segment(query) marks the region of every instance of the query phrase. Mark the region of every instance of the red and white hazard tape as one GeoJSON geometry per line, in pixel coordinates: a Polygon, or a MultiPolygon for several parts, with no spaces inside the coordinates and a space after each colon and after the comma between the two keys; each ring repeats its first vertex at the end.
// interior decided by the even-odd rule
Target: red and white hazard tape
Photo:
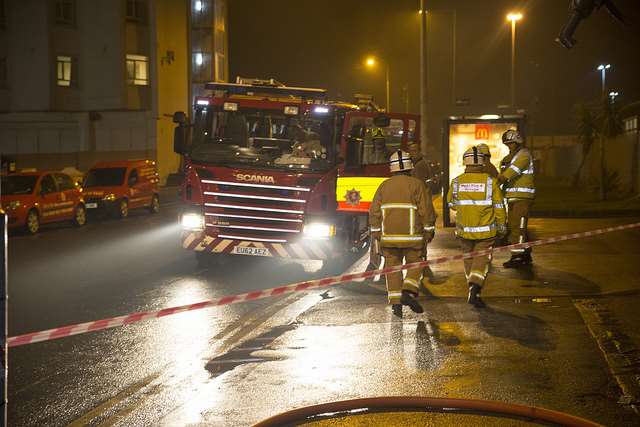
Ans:
{"type": "Polygon", "coordinates": [[[241,294],[221,297],[217,299],[163,309],[157,311],[139,312],[123,316],[72,325],[10,337],[7,341],[8,347],[13,347],[106,329],[125,325],[145,320],[211,307],[238,303],[330,286],[342,283],[347,283],[357,279],[371,278],[381,274],[386,274],[414,268],[423,268],[429,265],[433,265],[516,249],[522,249],[564,241],[593,236],[640,227],[640,223],[630,224],[571,234],[474,252],[444,257],[376,270],[349,274],[307,281],[278,287],[241,294]]]}

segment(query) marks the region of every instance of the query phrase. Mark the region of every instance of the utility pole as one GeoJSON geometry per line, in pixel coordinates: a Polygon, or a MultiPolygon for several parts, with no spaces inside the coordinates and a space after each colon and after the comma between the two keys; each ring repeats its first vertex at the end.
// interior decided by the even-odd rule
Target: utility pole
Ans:
{"type": "Polygon", "coordinates": [[[420,0],[420,8],[419,12],[420,16],[420,118],[420,130],[421,150],[425,155],[427,152],[428,143],[427,136],[427,81],[427,19],[426,0],[420,0]]]}

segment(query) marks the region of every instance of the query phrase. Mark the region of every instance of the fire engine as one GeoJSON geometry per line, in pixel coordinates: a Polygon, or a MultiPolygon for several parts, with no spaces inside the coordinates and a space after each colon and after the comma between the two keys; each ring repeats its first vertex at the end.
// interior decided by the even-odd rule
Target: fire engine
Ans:
{"type": "Polygon", "coordinates": [[[377,188],[388,176],[388,156],[395,150],[402,148],[419,136],[419,115],[392,113],[361,105],[328,101],[326,90],[285,86],[274,80],[252,80],[239,78],[235,83],[210,83],[205,86],[211,95],[195,97],[193,121],[189,122],[184,112],[175,112],[173,119],[176,125],[173,149],[185,158],[185,176],[182,189],[183,209],[180,220],[183,230],[183,247],[196,252],[200,261],[227,255],[243,255],[322,260],[329,263],[344,259],[346,254],[361,251],[368,246],[368,209],[377,188]]]}

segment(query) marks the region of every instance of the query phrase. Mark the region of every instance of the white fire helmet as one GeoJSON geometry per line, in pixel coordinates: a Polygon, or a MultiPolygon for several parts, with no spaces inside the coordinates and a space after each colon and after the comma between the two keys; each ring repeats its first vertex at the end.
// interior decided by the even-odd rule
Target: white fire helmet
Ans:
{"type": "Polygon", "coordinates": [[[405,171],[413,169],[414,166],[409,153],[401,150],[398,150],[390,156],[389,164],[391,173],[405,171]]]}
{"type": "Polygon", "coordinates": [[[519,131],[512,129],[508,129],[502,136],[502,140],[504,144],[514,143],[521,144],[524,142],[524,141],[519,131]]]}
{"type": "Polygon", "coordinates": [[[466,151],[463,155],[463,163],[465,166],[478,165],[484,165],[485,161],[485,157],[475,145],[466,151]]]}

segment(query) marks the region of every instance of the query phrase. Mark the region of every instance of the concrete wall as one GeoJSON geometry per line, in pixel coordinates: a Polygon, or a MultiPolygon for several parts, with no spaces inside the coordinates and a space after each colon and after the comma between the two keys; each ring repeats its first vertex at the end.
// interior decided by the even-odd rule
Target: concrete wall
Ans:
{"type": "Polygon", "coordinates": [[[45,111],[50,109],[52,69],[52,60],[49,47],[49,24],[50,16],[47,2],[40,0],[22,0],[6,2],[8,20],[6,34],[7,39],[8,77],[8,90],[0,93],[0,104],[7,105],[9,111],[45,111]]]}
{"type": "Polygon", "coordinates": [[[527,138],[527,146],[532,150],[536,164],[536,169],[537,175],[541,177],[558,179],[564,182],[570,182],[578,169],[582,158],[581,147],[574,136],[535,136],[527,138]]]}
{"type": "Polygon", "coordinates": [[[187,38],[188,32],[187,13],[190,2],[186,0],[158,0],[155,4],[155,42],[153,68],[157,83],[154,98],[154,114],[156,121],[157,162],[161,179],[163,183],[168,174],[179,171],[180,157],[173,152],[173,134],[175,126],[172,121],[172,116],[175,111],[189,111],[188,62],[190,58],[187,38]]]}

